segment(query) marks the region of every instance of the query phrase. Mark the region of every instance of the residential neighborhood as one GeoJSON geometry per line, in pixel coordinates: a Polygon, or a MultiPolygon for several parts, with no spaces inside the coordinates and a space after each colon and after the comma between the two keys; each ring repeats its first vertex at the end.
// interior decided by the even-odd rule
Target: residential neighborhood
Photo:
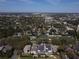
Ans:
{"type": "Polygon", "coordinates": [[[79,47],[78,49],[79,45],[79,14],[77,13],[0,13],[0,59],[2,58],[4,59],[3,57],[8,57],[6,58],[5,59],[19,59],[17,58],[21,59],[25,58],[26,59],[39,59],[43,58],[47,59],[45,58],[52,59],[78,59],[79,57],[79,47]],[[29,57],[31,58],[28,58],[29,57]]]}

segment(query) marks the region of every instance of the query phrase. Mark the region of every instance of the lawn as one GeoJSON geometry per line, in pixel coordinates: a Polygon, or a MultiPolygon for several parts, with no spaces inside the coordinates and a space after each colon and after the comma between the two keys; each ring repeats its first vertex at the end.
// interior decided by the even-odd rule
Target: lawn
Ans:
{"type": "MultiPolygon", "coordinates": [[[[31,57],[21,57],[21,59],[34,59],[31,57]]],[[[0,57],[0,59],[9,59],[11,58],[5,57],[0,57]]]]}
{"type": "Polygon", "coordinates": [[[4,57],[0,57],[0,59],[8,59],[10,58],[4,57]]]}
{"type": "Polygon", "coordinates": [[[21,59],[34,59],[31,57],[21,57],[21,59]]]}
{"type": "MultiPolygon", "coordinates": [[[[49,57],[47,58],[34,58],[37,59],[60,59],[60,57],[56,56],[58,58],[52,58],[54,57],[50,58],[49,57]]],[[[33,59],[33,57],[21,57],[21,59],[33,59]]],[[[0,59],[9,59],[11,58],[4,57],[0,57],[0,59]]]]}
{"type": "MultiPolygon", "coordinates": [[[[37,59],[61,59],[59,58],[47,57],[49,58],[34,58],[37,59]]],[[[20,59],[34,59],[31,57],[23,57],[20,59]]]]}

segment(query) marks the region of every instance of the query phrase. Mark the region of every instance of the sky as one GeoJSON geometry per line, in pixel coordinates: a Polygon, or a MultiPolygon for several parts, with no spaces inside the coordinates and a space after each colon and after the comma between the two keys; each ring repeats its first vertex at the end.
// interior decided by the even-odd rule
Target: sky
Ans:
{"type": "Polygon", "coordinates": [[[0,12],[64,12],[67,13],[65,12],[74,13],[79,13],[79,0],[0,0],[0,12]]]}

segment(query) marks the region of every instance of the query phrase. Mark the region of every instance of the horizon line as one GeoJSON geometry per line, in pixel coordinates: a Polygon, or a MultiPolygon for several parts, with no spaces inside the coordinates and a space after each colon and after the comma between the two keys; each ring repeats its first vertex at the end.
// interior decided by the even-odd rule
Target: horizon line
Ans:
{"type": "Polygon", "coordinates": [[[79,12],[0,12],[1,13],[79,13],[79,12]]]}
{"type": "Polygon", "coordinates": [[[27,12],[23,11],[25,12],[19,11],[20,12],[16,11],[9,11],[11,12],[7,11],[4,11],[0,12],[1,13],[79,13],[79,12],[48,12],[50,11],[46,12],[33,12],[31,11],[27,12]]]}

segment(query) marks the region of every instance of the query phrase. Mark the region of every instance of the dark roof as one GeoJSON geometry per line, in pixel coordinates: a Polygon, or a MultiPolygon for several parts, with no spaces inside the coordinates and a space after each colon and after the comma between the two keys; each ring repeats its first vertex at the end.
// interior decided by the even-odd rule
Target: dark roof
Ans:
{"type": "Polygon", "coordinates": [[[49,49],[47,50],[51,50],[51,46],[47,44],[46,47],[47,48],[49,49]]]}
{"type": "Polygon", "coordinates": [[[51,51],[51,46],[48,44],[41,44],[39,45],[38,46],[38,50],[40,50],[42,52],[46,51],[47,53],[50,49],[51,51]],[[46,48],[47,48],[47,49],[46,50],[46,48]]]}
{"type": "Polygon", "coordinates": [[[38,47],[38,51],[39,49],[42,53],[44,50],[44,45],[39,45],[38,47]]]}

